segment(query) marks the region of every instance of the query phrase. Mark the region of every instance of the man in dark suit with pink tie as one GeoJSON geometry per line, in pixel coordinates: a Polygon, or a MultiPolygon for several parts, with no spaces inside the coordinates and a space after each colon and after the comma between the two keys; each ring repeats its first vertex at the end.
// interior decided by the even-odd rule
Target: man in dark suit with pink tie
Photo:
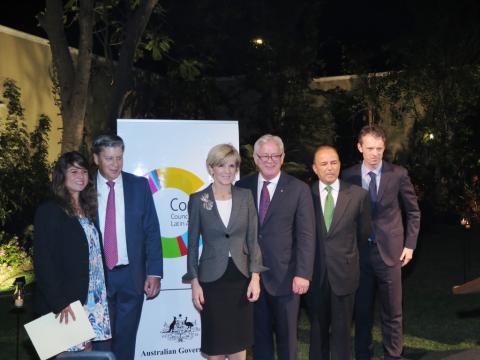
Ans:
{"type": "Polygon", "coordinates": [[[276,343],[278,360],[297,360],[297,321],[301,294],[305,294],[308,290],[313,270],[315,250],[315,224],[313,203],[309,188],[306,184],[280,170],[285,157],[283,142],[278,136],[264,135],[257,140],[254,146],[254,160],[260,172],[239,180],[235,185],[252,190],[259,217],[259,243],[263,258],[263,264],[270,269],[261,274],[261,291],[259,299],[254,307],[254,323],[255,341],[253,351],[255,360],[274,360],[273,331],[276,335],[276,343]]]}
{"type": "Polygon", "coordinates": [[[360,284],[357,294],[355,308],[355,351],[357,360],[371,359],[373,347],[372,337],[373,313],[376,289],[378,289],[381,311],[381,327],[383,340],[384,356],[385,360],[402,359],[403,341],[402,316],[402,295],[401,268],[410,262],[415,248],[420,227],[420,212],[414,188],[405,168],[382,160],[386,142],[386,137],[383,129],[377,125],[368,125],[363,128],[359,135],[357,147],[363,156],[363,162],[342,172],[342,180],[361,186],[369,191],[372,208],[372,228],[369,240],[360,250],[360,284]]]}

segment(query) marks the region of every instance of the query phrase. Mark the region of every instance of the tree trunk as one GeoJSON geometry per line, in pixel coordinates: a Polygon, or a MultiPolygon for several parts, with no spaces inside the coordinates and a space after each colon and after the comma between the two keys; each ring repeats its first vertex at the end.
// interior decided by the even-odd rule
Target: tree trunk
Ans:
{"type": "Polygon", "coordinates": [[[67,151],[78,150],[82,142],[91,67],[94,19],[93,0],[80,0],[79,23],[79,37],[78,54],[75,62],[69,49],[64,27],[63,19],[64,13],[62,0],[46,0],[46,6],[45,13],[39,16],[40,25],[44,28],[50,41],[51,53],[59,88],[63,126],[62,153],[67,151]]]}
{"type": "Polygon", "coordinates": [[[112,92],[108,108],[108,121],[110,129],[115,132],[116,130],[116,120],[121,115],[125,99],[132,85],[132,72],[135,52],[151,16],[153,10],[157,4],[159,0],[142,0],[139,6],[129,19],[125,29],[125,38],[121,47],[119,60],[115,68],[114,77],[112,83],[112,92]]]}
{"type": "MultiPolygon", "coordinates": [[[[39,16],[40,25],[46,30],[50,42],[52,58],[59,89],[63,127],[62,152],[80,149],[84,135],[85,119],[91,74],[93,33],[95,20],[94,7],[94,0],[82,0],[78,2],[80,7],[78,16],[79,34],[78,54],[75,61],[69,49],[64,27],[64,9],[62,0],[46,0],[46,7],[45,12],[39,16]]],[[[120,50],[119,60],[115,67],[108,107],[107,120],[112,131],[116,131],[116,120],[121,114],[126,95],[131,88],[132,80],[132,71],[135,52],[158,0],[140,0],[139,6],[130,16],[124,31],[125,37],[120,50]]]]}

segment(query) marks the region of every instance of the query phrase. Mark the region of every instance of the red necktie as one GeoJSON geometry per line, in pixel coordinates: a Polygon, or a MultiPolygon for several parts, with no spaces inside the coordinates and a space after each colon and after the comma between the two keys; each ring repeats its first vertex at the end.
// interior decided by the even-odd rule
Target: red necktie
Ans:
{"type": "Polygon", "coordinates": [[[108,181],[107,184],[110,189],[107,202],[106,211],[105,225],[104,236],[104,248],[105,258],[107,266],[110,270],[114,268],[117,264],[118,260],[117,241],[116,234],[116,225],[115,202],[115,192],[114,188],[115,184],[113,181],[108,181]]]}

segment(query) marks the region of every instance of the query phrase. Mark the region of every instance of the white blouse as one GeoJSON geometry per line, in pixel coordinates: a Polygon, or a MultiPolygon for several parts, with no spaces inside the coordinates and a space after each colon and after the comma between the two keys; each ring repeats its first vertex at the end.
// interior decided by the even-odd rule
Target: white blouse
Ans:
{"type": "Polygon", "coordinates": [[[229,222],[230,217],[232,208],[232,199],[227,199],[229,200],[216,200],[216,203],[219,214],[223,223],[224,223],[225,227],[227,227],[229,222]]]}

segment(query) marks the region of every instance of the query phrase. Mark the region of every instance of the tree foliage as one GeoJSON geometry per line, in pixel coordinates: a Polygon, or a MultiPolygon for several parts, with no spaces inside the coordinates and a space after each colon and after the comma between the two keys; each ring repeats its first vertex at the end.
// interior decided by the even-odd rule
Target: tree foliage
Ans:
{"type": "Polygon", "coordinates": [[[437,64],[408,68],[402,71],[381,74],[361,76],[352,91],[335,90],[327,92],[323,95],[327,100],[326,105],[335,120],[338,130],[339,147],[344,164],[350,164],[358,159],[354,145],[359,129],[369,123],[376,123],[385,127],[391,141],[395,137],[407,140],[396,142],[396,151],[391,151],[393,144],[387,143],[386,158],[406,166],[409,170],[424,210],[425,219],[431,216],[441,216],[451,219],[467,218],[470,222],[480,217],[480,184],[477,179],[480,172],[480,146],[477,140],[480,135],[480,65],[448,66],[437,64]]]}
{"type": "MultiPolygon", "coordinates": [[[[29,133],[26,127],[24,116],[24,109],[21,103],[21,91],[13,80],[8,79],[3,82],[3,98],[6,102],[7,112],[5,117],[0,119],[0,226],[2,231],[23,236],[28,225],[33,222],[33,214],[40,201],[48,194],[50,166],[47,160],[47,150],[48,132],[50,128],[50,119],[42,114],[35,130],[29,133]]],[[[0,241],[4,238],[2,234],[0,241]]]]}
{"type": "Polygon", "coordinates": [[[409,146],[411,151],[408,158],[414,175],[426,201],[439,213],[445,213],[459,217],[478,218],[480,214],[478,204],[480,197],[480,188],[477,180],[480,169],[479,145],[477,140],[480,135],[480,127],[477,120],[480,115],[480,67],[465,66],[458,68],[424,68],[421,72],[415,71],[414,84],[406,83],[405,90],[413,93],[418,102],[412,113],[414,124],[409,146]]]}
{"type": "Polygon", "coordinates": [[[479,218],[480,187],[477,180],[480,169],[479,145],[480,127],[478,121],[480,114],[480,32],[478,25],[478,16],[480,12],[480,3],[470,0],[462,0],[457,3],[446,2],[439,5],[429,1],[412,5],[416,7],[417,35],[410,40],[404,40],[398,44],[396,55],[404,63],[404,70],[390,76],[391,85],[396,87],[401,108],[414,120],[409,147],[408,161],[423,195],[424,202],[438,214],[448,214],[456,217],[479,218]]]}
{"type": "Polygon", "coordinates": [[[361,126],[372,122],[381,124],[387,129],[390,138],[407,138],[402,147],[396,149],[394,160],[408,167],[423,207],[425,217],[440,215],[456,221],[463,216],[471,221],[480,217],[480,185],[477,180],[480,169],[479,145],[480,127],[478,120],[480,112],[480,30],[478,23],[480,4],[473,0],[461,0],[454,2],[408,1],[401,5],[410,16],[401,35],[374,52],[382,55],[391,71],[374,74],[371,59],[372,49],[357,48],[344,54],[348,60],[348,70],[361,75],[352,91],[332,91],[328,94],[331,110],[340,130],[338,139],[353,144],[361,126]]]}
{"type": "Polygon", "coordinates": [[[91,99],[92,81],[92,61],[94,52],[103,55],[108,70],[105,78],[107,93],[105,116],[106,125],[102,129],[115,130],[115,120],[121,116],[125,101],[133,86],[133,65],[141,56],[143,51],[150,50],[155,58],[160,58],[164,52],[168,51],[171,41],[168,37],[160,33],[158,28],[162,22],[154,23],[154,28],[145,32],[152,14],[162,16],[162,10],[157,0],[106,0],[102,1],[86,0],[69,0],[64,6],[62,0],[46,0],[46,10],[38,15],[39,24],[45,29],[50,41],[55,77],[63,122],[63,131],[62,152],[80,148],[85,130],[85,120],[89,115],[87,111],[87,102],[91,99]],[[79,51],[75,55],[69,50],[69,46],[76,46],[79,51]],[[68,42],[73,37],[74,41],[68,42]]]}

